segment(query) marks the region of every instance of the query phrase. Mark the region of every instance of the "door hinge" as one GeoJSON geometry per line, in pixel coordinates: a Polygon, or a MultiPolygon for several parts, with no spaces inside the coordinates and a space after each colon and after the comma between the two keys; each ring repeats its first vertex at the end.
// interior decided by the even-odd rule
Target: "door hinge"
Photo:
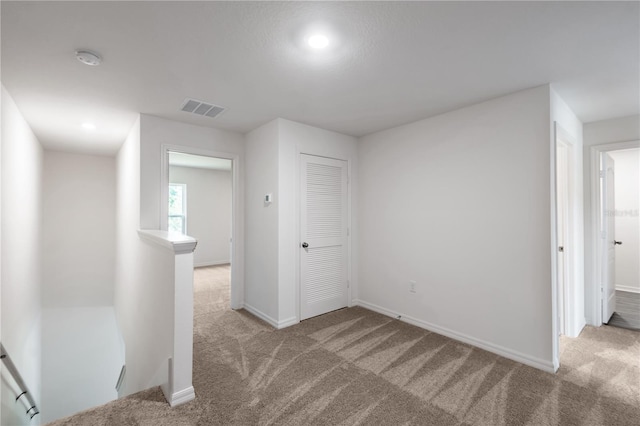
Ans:
{"type": "Polygon", "coordinates": [[[604,170],[600,170],[599,174],[600,178],[604,178],[605,174],[604,170]]]}
{"type": "Polygon", "coordinates": [[[350,288],[350,282],[351,281],[347,280],[347,288],[350,288]]]}
{"type": "Polygon", "coordinates": [[[350,228],[347,228],[347,236],[350,236],[350,228]]]}

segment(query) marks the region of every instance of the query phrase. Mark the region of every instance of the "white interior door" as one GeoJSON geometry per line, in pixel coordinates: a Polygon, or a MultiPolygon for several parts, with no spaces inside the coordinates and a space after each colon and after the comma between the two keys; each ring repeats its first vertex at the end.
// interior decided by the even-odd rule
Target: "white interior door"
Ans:
{"type": "Polygon", "coordinates": [[[566,298],[567,274],[567,263],[565,259],[567,249],[568,203],[568,168],[567,147],[557,142],[556,159],[556,194],[557,242],[558,245],[557,254],[558,312],[559,334],[566,335],[566,328],[567,302],[566,298]]]}
{"type": "Polygon", "coordinates": [[[307,155],[301,155],[301,201],[300,284],[300,316],[302,320],[345,307],[348,303],[348,245],[347,234],[348,230],[347,165],[345,161],[307,155]]]}
{"type": "Polygon", "coordinates": [[[603,170],[602,177],[602,238],[604,239],[603,252],[602,303],[603,323],[608,323],[616,308],[615,298],[615,202],[614,181],[615,177],[614,168],[614,161],[612,157],[606,153],[602,153],[602,161],[603,170]]]}

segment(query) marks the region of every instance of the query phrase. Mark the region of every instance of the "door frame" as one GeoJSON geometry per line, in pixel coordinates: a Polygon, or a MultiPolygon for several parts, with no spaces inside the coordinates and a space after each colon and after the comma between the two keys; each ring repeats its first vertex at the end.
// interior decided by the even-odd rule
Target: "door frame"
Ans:
{"type": "Polygon", "coordinates": [[[301,237],[301,208],[300,204],[301,200],[300,194],[301,188],[301,155],[306,155],[343,161],[347,162],[347,226],[348,230],[347,239],[347,280],[348,284],[347,293],[347,307],[353,306],[352,299],[353,282],[352,271],[352,237],[354,233],[352,225],[352,158],[342,158],[338,155],[324,155],[315,153],[307,150],[303,150],[298,146],[296,146],[296,155],[295,174],[297,177],[295,184],[295,231],[296,243],[295,260],[296,264],[295,273],[295,279],[296,321],[300,323],[301,313],[301,255],[300,251],[301,237]]]}
{"type": "Polygon", "coordinates": [[[585,323],[576,317],[578,309],[574,304],[580,292],[577,286],[581,275],[577,269],[581,264],[582,253],[579,249],[581,243],[582,231],[579,227],[582,223],[580,216],[582,211],[577,204],[580,199],[575,192],[581,188],[581,178],[575,174],[580,170],[577,163],[580,146],[575,138],[558,123],[555,120],[552,124],[551,163],[551,180],[550,184],[551,200],[551,296],[552,320],[551,324],[552,338],[552,359],[554,371],[557,371],[560,365],[560,331],[564,328],[565,335],[576,338],[585,323]],[[566,238],[564,242],[565,251],[564,255],[565,279],[561,298],[558,277],[558,192],[558,170],[557,157],[559,144],[566,148],[567,170],[567,195],[566,204],[567,208],[565,222],[566,238]]]}
{"type": "Polygon", "coordinates": [[[574,217],[575,189],[573,164],[572,160],[574,147],[569,135],[558,126],[556,130],[556,237],[557,278],[564,271],[562,281],[558,283],[557,293],[558,297],[558,334],[572,334],[573,328],[571,319],[575,310],[570,302],[575,294],[575,276],[573,272],[575,268],[574,250],[575,246],[573,237],[575,221],[574,217]],[[557,188],[563,180],[558,172],[562,169],[564,176],[563,200],[559,199],[557,188]],[[564,163],[564,168],[558,168],[558,155],[561,149],[565,151],[563,155],[564,163]],[[563,271],[559,271],[560,259],[559,242],[563,240],[563,250],[562,259],[563,271]],[[558,211],[563,209],[563,230],[559,229],[558,211]],[[561,231],[563,235],[560,239],[561,231]]]}
{"type": "Polygon", "coordinates": [[[232,191],[231,258],[230,303],[230,309],[241,309],[244,304],[244,288],[242,278],[243,265],[241,236],[239,234],[239,226],[243,220],[241,205],[241,196],[239,189],[241,171],[240,158],[237,154],[179,145],[161,144],[161,170],[160,229],[166,231],[168,227],[168,198],[169,172],[169,153],[173,152],[232,160],[232,191]]]}
{"type": "Polygon", "coordinates": [[[598,145],[590,147],[590,162],[591,206],[590,206],[592,222],[590,232],[592,240],[591,250],[587,257],[591,266],[591,275],[592,279],[584,285],[591,287],[585,289],[585,293],[591,294],[591,304],[587,307],[590,312],[586,312],[586,316],[592,319],[592,325],[599,326],[603,325],[602,306],[603,301],[602,286],[603,258],[599,257],[605,248],[602,239],[599,234],[599,227],[602,220],[602,214],[600,180],[601,154],[606,152],[634,148],[640,148],[640,140],[625,141],[598,145]]]}

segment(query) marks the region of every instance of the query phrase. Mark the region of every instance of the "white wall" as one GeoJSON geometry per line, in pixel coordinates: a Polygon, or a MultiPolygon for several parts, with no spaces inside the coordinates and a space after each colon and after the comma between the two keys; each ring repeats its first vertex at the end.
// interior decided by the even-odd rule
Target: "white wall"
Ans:
{"type": "Polygon", "coordinates": [[[584,142],[585,146],[589,146],[612,143],[636,140],[640,139],[640,115],[623,117],[600,121],[587,123],[584,124],[584,142]]]}
{"type": "MultiPolygon", "coordinates": [[[[357,145],[356,138],[282,119],[276,119],[249,133],[246,137],[246,198],[245,202],[246,246],[245,307],[279,329],[299,322],[298,297],[299,273],[298,269],[300,244],[299,237],[299,155],[303,153],[341,159],[349,161],[352,175],[356,172],[357,145]],[[268,193],[273,194],[273,203],[264,204],[264,196],[268,193]]],[[[352,247],[352,264],[356,262],[356,250],[352,247]]],[[[354,192],[356,179],[352,179],[350,190],[354,192]]],[[[355,200],[351,207],[354,218],[356,214],[355,200]]],[[[355,268],[350,280],[355,283],[355,268]]],[[[351,241],[356,240],[353,232],[351,241]]]]}
{"type": "Polygon", "coordinates": [[[617,289],[627,291],[640,292],[640,199],[640,149],[632,149],[609,152],[615,163],[615,239],[624,243],[616,247],[615,273],[617,289]]]}
{"type": "Polygon", "coordinates": [[[212,155],[224,158],[234,158],[233,169],[234,188],[233,199],[233,231],[234,235],[231,272],[232,276],[231,307],[242,307],[244,297],[243,293],[244,283],[244,222],[243,218],[244,204],[244,136],[237,133],[182,123],[142,114],[140,118],[140,229],[160,229],[161,222],[161,207],[162,193],[166,188],[162,181],[162,145],[171,145],[199,155],[212,155]]]}
{"type": "Polygon", "coordinates": [[[201,266],[230,263],[230,251],[232,199],[232,176],[231,171],[175,166],[170,166],[169,175],[171,183],[182,183],[187,185],[187,234],[199,240],[194,255],[194,263],[196,267],[201,266]]]}
{"type": "Polygon", "coordinates": [[[244,218],[245,222],[245,297],[244,304],[247,309],[273,324],[278,322],[278,211],[280,206],[278,183],[278,140],[279,136],[278,121],[274,120],[248,133],[245,140],[245,157],[246,171],[245,176],[246,190],[244,218]],[[273,203],[264,204],[264,196],[269,193],[273,194],[273,203]]]}
{"type": "Polygon", "coordinates": [[[44,355],[42,361],[42,422],[48,422],[72,415],[77,412],[112,401],[118,397],[115,387],[122,364],[120,349],[120,339],[113,307],[95,307],[78,307],[46,308],[43,314],[42,346],[44,355]]]}
{"type": "Polygon", "coordinates": [[[542,86],[364,137],[359,142],[359,278],[358,296],[362,304],[393,315],[401,314],[405,319],[543,369],[552,370],[551,242],[550,93],[548,86],[542,86]],[[408,293],[408,280],[417,281],[417,294],[408,293]]]}
{"type": "MultiPolygon", "coordinates": [[[[12,358],[37,403],[41,400],[41,281],[42,179],[42,164],[43,152],[39,142],[22,116],[10,95],[2,85],[1,174],[1,214],[2,218],[1,231],[2,268],[1,273],[1,314],[2,342],[12,358]]],[[[1,386],[3,408],[0,424],[12,424],[16,419],[29,424],[40,424],[40,415],[28,423],[21,404],[3,404],[15,396],[4,380],[8,372],[3,367],[1,386]]]]}
{"type": "MultiPolygon", "coordinates": [[[[551,90],[551,121],[557,123],[559,135],[565,142],[570,144],[569,173],[569,192],[569,214],[570,240],[569,249],[564,253],[572,280],[572,285],[567,287],[567,296],[570,307],[567,317],[567,326],[564,333],[571,337],[578,337],[585,324],[584,252],[583,169],[583,125],[567,105],[554,90],[551,90]]],[[[553,240],[551,249],[551,253],[556,253],[558,244],[553,240]]],[[[553,194],[552,202],[555,203],[555,193],[556,185],[554,181],[551,190],[553,194]]],[[[554,204],[552,213],[554,222],[556,205],[554,204]]],[[[555,271],[555,255],[552,260],[554,271],[555,271]]],[[[555,162],[555,149],[552,149],[552,154],[555,162]]],[[[553,335],[557,337],[558,333],[554,331],[553,335]]],[[[555,352],[557,358],[560,352],[555,352]]],[[[555,135],[551,135],[553,142],[555,135]]],[[[559,363],[559,359],[555,359],[556,363],[559,363]]],[[[553,277],[557,277],[554,272],[553,277]]]]}
{"type": "Polygon", "coordinates": [[[44,157],[43,204],[44,211],[43,230],[43,268],[44,272],[43,307],[68,307],[113,306],[115,255],[115,161],[114,157],[86,155],[46,151],[44,157]]]}
{"type": "Polygon", "coordinates": [[[115,232],[116,207],[115,192],[115,159],[112,157],[45,151],[43,175],[43,316],[42,345],[44,356],[42,362],[42,418],[45,423],[109,401],[118,397],[114,386],[124,361],[120,352],[120,340],[114,314],[115,232]]]}
{"type": "Polygon", "coordinates": [[[593,191],[592,184],[592,155],[591,150],[592,146],[640,140],[640,115],[586,123],[584,127],[584,160],[583,164],[584,188],[584,213],[585,239],[584,243],[585,255],[585,314],[588,324],[599,326],[596,320],[596,311],[600,305],[599,300],[595,300],[597,293],[596,289],[598,285],[595,266],[593,262],[593,254],[595,250],[595,237],[593,230],[597,219],[593,213],[591,195],[593,191]]]}
{"type": "MultiPolygon", "coordinates": [[[[160,229],[160,213],[161,193],[164,189],[161,181],[162,161],[162,145],[166,144],[205,149],[208,150],[236,154],[240,156],[244,153],[244,139],[242,134],[217,129],[186,124],[147,115],[141,114],[140,119],[141,157],[141,175],[140,179],[141,187],[140,228],[145,229],[160,229]]],[[[242,167],[242,158],[238,164],[233,167],[242,167]]]]}
{"type": "Polygon", "coordinates": [[[137,232],[140,228],[141,184],[141,133],[140,120],[137,120],[116,157],[116,271],[115,304],[116,317],[124,342],[127,373],[119,395],[124,396],[155,386],[166,386],[168,379],[168,359],[173,353],[174,307],[174,289],[175,265],[173,253],[159,246],[151,245],[140,240],[137,232]]]}
{"type": "MultiPolygon", "coordinates": [[[[125,363],[131,371],[135,369],[132,345],[137,324],[134,318],[135,302],[132,288],[137,280],[138,264],[137,257],[137,231],[139,227],[140,197],[140,148],[139,144],[140,124],[137,120],[119,151],[116,158],[116,261],[114,295],[114,306],[119,329],[122,336],[125,348],[125,363]]],[[[133,392],[136,384],[127,389],[126,381],[120,391],[120,397],[133,392]]]]}

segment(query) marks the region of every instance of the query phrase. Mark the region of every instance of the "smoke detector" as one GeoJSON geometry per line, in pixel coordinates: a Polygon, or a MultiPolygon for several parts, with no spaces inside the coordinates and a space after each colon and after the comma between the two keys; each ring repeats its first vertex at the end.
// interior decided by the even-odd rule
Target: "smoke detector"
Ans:
{"type": "Polygon", "coordinates": [[[92,66],[97,66],[101,64],[102,60],[99,54],[86,50],[77,50],[76,53],[76,58],[84,64],[92,66]]]}
{"type": "Polygon", "coordinates": [[[223,113],[226,109],[224,107],[205,102],[190,98],[186,98],[182,105],[181,110],[182,111],[212,118],[216,117],[223,113]]]}

